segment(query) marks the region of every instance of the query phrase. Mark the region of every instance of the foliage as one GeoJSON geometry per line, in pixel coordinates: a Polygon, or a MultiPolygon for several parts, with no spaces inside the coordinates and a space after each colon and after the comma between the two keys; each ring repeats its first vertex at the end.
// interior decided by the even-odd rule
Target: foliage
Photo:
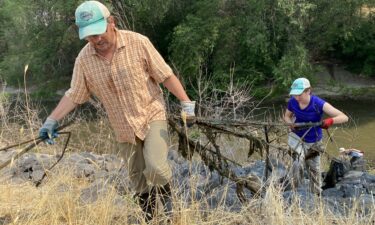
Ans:
{"type": "MultiPolygon", "coordinates": [[[[272,85],[281,91],[288,87],[293,79],[299,76],[311,76],[313,65],[320,62],[342,62],[355,72],[370,76],[375,75],[375,33],[374,0],[309,0],[272,0],[268,1],[240,0],[103,0],[113,11],[119,27],[136,31],[148,36],[167,61],[185,82],[191,95],[195,94],[200,79],[209,80],[215,84],[215,88],[224,89],[232,77],[239,83],[250,83],[263,94],[264,87],[272,85]]],[[[23,67],[29,63],[28,81],[39,83],[44,88],[48,85],[47,80],[66,80],[70,77],[75,57],[84,43],[78,40],[74,19],[74,10],[81,0],[52,1],[2,0],[0,6],[0,76],[12,85],[23,82],[23,67]]],[[[68,87],[69,82],[63,82],[61,86],[68,87]]]]}
{"type": "Polygon", "coordinates": [[[226,1],[200,1],[195,6],[194,14],[189,14],[184,22],[175,28],[173,40],[170,48],[172,59],[185,77],[190,79],[193,85],[198,74],[203,74],[213,79],[218,88],[223,88],[228,82],[231,70],[235,71],[235,78],[241,82],[250,80],[255,85],[263,85],[269,82],[274,82],[278,85],[285,86],[289,85],[291,79],[301,75],[308,76],[311,72],[308,60],[308,53],[303,44],[302,32],[304,28],[304,19],[313,5],[309,4],[304,1],[296,5],[289,1],[242,1],[238,0],[226,1]]]}
{"type": "Polygon", "coordinates": [[[1,59],[0,68],[7,81],[13,85],[23,80],[23,70],[25,65],[29,63],[29,71],[28,76],[31,81],[38,82],[43,82],[51,78],[56,79],[70,73],[80,43],[76,41],[76,32],[72,24],[72,14],[76,5],[76,1],[46,1],[4,0],[0,11],[2,20],[0,21],[2,29],[1,35],[2,39],[6,42],[4,55],[1,59]]]}
{"type": "Polygon", "coordinates": [[[117,18],[117,23],[120,28],[131,30],[141,33],[149,37],[163,55],[167,56],[170,40],[174,27],[178,25],[186,16],[191,9],[191,5],[193,5],[194,0],[111,0],[113,15],[117,18]]]}
{"type": "Polygon", "coordinates": [[[351,68],[358,73],[366,75],[375,77],[375,17],[362,23],[361,26],[354,28],[353,35],[343,40],[341,46],[342,51],[336,55],[346,61],[351,68]]]}
{"type": "Polygon", "coordinates": [[[371,76],[375,76],[375,49],[375,19],[374,14],[375,0],[350,0],[346,1],[336,0],[329,1],[321,0],[314,0],[313,3],[317,6],[309,15],[309,22],[304,34],[306,45],[310,52],[314,61],[328,60],[337,59],[348,65],[354,72],[361,73],[371,76]]]}

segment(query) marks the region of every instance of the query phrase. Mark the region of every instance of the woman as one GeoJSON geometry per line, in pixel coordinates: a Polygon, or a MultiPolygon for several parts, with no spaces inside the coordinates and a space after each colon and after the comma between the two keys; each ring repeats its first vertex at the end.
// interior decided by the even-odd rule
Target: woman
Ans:
{"type": "Polygon", "coordinates": [[[298,78],[293,83],[289,94],[291,97],[288,102],[288,106],[284,115],[284,121],[289,124],[291,124],[291,131],[288,139],[288,143],[294,154],[296,156],[291,169],[292,183],[295,188],[299,186],[303,180],[303,176],[304,166],[306,166],[310,181],[310,191],[319,195],[321,191],[320,155],[320,153],[324,151],[324,147],[322,143],[322,129],[328,129],[331,125],[336,124],[344,123],[348,121],[348,117],[344,113],[337,109],[327,102],[311,93],[312,89],[309,80],[305,78],[298,78]],[[314,123],[322,121],[320,126],[298,129],[297,123],[316,122],[314,123]],[[323,114],[327,114],[328,118],[322,120],[323,114]]]}

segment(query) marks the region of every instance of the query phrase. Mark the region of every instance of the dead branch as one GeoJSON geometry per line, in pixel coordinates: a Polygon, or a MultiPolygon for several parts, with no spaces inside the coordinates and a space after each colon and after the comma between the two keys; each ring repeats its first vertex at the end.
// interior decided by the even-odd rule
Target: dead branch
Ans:
{"type": "Polygon", "coordinates": [[[217,154],[211,154],[215,151],[206,146],[201,145],[199,142],[192,140],[188,138],[183,128],[179,126],[177,122],[173,118],[169,118],[169,123],[173,130],[178,133],[179,139],[179,149],[184,157],[191,159],[192,153],[196,152],[200,155],[203,162],[212,170],[216,170],[220,175],[229,179],[237,184],[237,195],[241,201],[245,201],[243,190],[240,188],[244,187],[251,191],[255,196],[259,196],[263,187],[261,179],[255,176],[243,177],[238,177],[230,168],[230,164],[238,165],[238,164],[221,155],[217,154]]]}

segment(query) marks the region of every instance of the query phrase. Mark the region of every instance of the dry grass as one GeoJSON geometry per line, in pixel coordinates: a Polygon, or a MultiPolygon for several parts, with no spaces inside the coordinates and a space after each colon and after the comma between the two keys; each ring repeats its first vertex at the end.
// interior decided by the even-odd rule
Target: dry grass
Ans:
{"type": "MultiPolygon", "coordinates": [[[[80,199],[80,191],[89,184],[78,180],[68,172],[56,175],[55,179],[50,179],[46,184],[39,188],[32,186],[27,183],[20,185],[4,184],[0,185],[0,221],[9,221],[2,224],[20,224],[41,225],[62,224],[99,225],[134,224],[138,221],[142,221],[142,216],[140,210],[129,195],[121,196],[121,204],[116,204],[119,200],[115,190],[113,189],[93,203],[83,203],[80,199]]],[[[202,224],[302,224],[310,225],[321,224],[341,224],[345,225],[362,224],[371,224],[374,220],[374,211],[371,215],[361,216],[355,208],[348,216],[337,216],[327,210],[323,203],[317,198],[315,202],[316,208],[306,211],[299,207],[300,203],[298,198],[291,204],[286,203],[279,190],[271,186],[268,190],[264,199],[254,199],[244,206],[240,212],[229,212],[223,206],[213,210],[203,210],[204,201],[195,201],[190,206],[175,197],[174,202],[175,209],[173,223],[179,225],[202,224]]],[[[163,224],[164,218],[160,216],[152,224],[163,224]]]]}
{"type": "MultiPolygon", "coordinates": [[[[27,182],[20,184],[13,184],[9,182],[1,182],[0,187],[0,224],[25,225],[58,225],[62,224],[77,225],[114,225],[119,224],[123,225],[132,224],[144,224],[140,208],[136,204],[133,199],[131,193],[121,196],[117,193],[115,188],[109,186],[107,194],[102,196],[96,201],[92,203],[84,203],[80,198],[81,191],[90,185],[88,180],[75,178],[73,171],[65,170],[55,170],[53,174],[38,188],[27,182]]],[[[283,197],[283,193],[271,185],[263,199],[252,199],[238,212],[228,211],[223,202],[215,209],[207,209],[207,199],[196,200],[188,204],[180,197],[174,196],[174,207],[173,224],[180,225],[205,224],[213,224],[217,225],[228,224],[303,224],[310,225],[341,224],[346,225],[374,224],[375,216],[375,210],[365,216],[360,213],[360,209],[354,207],[347,216],[339,216],[329,211],[319,197],[315,199],[314,208],[306,210],[300,207],[301,200],[297,198],[289,204],[283,197]]],[[[95,121],[91,121],[81,115],[76,115],[77,122],[68,129],[76,134],[70,146],[70,151],[94,151],[98,153],[109,152],[113,147],[114,140],[103,112],[99,110],[99,114],[95,121]]],[[[6,114],[1,117],[0,148],[13,143],[35,137],[42,121],[38,117],[38,106],[28,105],[27,109],[19,100],[19,105],[12,108],[12,114],[6,114]]],[[[43,144],[33,151],[55,153],[62,147],[58,145],[51,147],[43,144]]],[[[163,224],[165,217],[161,216],[156,218],[153,224],[163,224]]],[[[181,187],[175,187],[174,193],[184,192],[181,187]]],[[[9,111],[10,104],[2,104],[5,111],[9,111]]],[[[191,186],[196,188],[195,181],[192,177],[191,186]]]]}
{"type": "Polygon", "coordinates": [[[69,173],[57,175],[55,180],[51,180],[40,188],[37,188],[26,183],[21,185],[4,184],[0,186],[1,193],[0,195],[1,203],[0,205],[2,217],[6,217],[14,224],[33,224],[37,225],[64,224],[128,224],[128,215],[134,215],[139,214],[132,202],[124,198],[125,204],[117,206],[114,201],[115,192],[114,188],[108,195],[104,196],[97,201],[91,204],[85,204],[80,201],[80,191],[87,186],[87,183],[75,180],[69,173]]]}

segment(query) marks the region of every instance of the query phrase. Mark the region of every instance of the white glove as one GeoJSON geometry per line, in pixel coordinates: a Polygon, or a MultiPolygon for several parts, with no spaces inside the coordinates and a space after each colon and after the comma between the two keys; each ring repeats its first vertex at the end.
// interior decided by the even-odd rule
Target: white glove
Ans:
{"type": "Polygon", "coordinates": [[[195,113],[195,101],[182,101],[180,102],[181,106],[181,117],[183,121],[184,125],[186,120],[186,126],[190,127],[196,122],[195,113]]]}
{"type": "Polygon", "coordinates": [[[195,101],[181,101],[181,105],[182,111],[186,113],[186,116],[195,116],[195,101]]]}

